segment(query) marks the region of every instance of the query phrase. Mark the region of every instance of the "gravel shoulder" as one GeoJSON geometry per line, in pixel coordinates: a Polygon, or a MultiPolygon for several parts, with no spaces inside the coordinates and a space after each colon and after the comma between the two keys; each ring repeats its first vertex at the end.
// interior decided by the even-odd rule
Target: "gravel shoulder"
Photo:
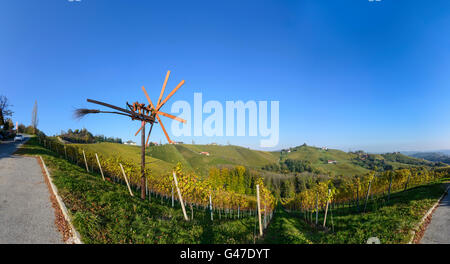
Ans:
{"type": "Polygon", "coordinates": [[[13,155],[12,154],[20,144],[12,142],[0,143],[0,244],[24,244],[39,243],[46,244],[63,243],[63,238],[55,224],[55,213],[50,198],[50,194],[44,179],[41,168],[37,161],[34,157],[28,157],[13,155]]]}

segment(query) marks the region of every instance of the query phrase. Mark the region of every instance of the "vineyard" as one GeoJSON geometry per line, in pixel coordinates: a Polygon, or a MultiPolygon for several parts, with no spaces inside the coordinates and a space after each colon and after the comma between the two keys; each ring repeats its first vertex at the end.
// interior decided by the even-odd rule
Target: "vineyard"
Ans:
{"type": "Polygon", "coordinates": [[[28,141],[28,148],[39,149],[49,167],[64,201],[73,214],[74,224],[86,243],[283,243],[363,243],[374,233],[385,243],[407,243],[410,236],[410,231],[428,209],[443,192],[441,181],[449,176],[449,167],[436,168],[418,167],[385,171],[370,171],[362,176],[348,177],[331,180],[315,180],[305,189],[289,198],[276,198],[256,171],[250,170],[243,166],[232,166],[210,169],[206,177],[200,177],[192,172],[187,172],[180,163],[165,174],[154,175],[150,165],[146,170],[146,191],[149,197],[145,201],[130,195],[138,193],[140,173],[138,165],[117,155],[106,156],[83,149],[81,145],[72,144],[64,145],[59,140],[41,135],[28,141]],[[258,235],[258,223],[256,185],[259,185],[263,232],[263,237],[258,235]],[[174,183],[173,171],[176,175],[189,222],[185,220],[174,183]]]}
{"type": "MultiPolygon", "coordinates": [[[[256,185],[259,185],[260,203],[260,211],[263,216],[263,227],[266,228],[272,216],[275,205],[275,198],[265,186],[262,178],[254,175],[250,175],[244,166],[239,166],[233,169],[230,175],[227,168],[216,174],[217,170],[211,170],[210,176],[203,180],[192,172],[185,173],[182,166],[179,162],[173,170],[178,180],[178,187],[186,207],[189,207],[191,212],[190,217],[194,219],[194,209],[209,210],[211,220],[215,217],[220,218],[233,218],[254,217],[257,213],[257,206],[255,192],[256,185]],[[239,183],[232,183],[232,178],[243,179],[250,179],[245,186],[239,187],[239,183]]],[[[129,184],[130,188],[136,191],[140,189],[140,166],[132,161],[124,159],[118,155],[106,157],[100,154],[86,151],[78,145],[66,145],[53,138],[48,137],[41,133],[38,137],[39,144],[63,157],[72,163],[85,168],[87,172],[104,175],[108,181],[121,184],[129,184]]],[[[146,167],[146,192],[149,199],[159,199],[163,202],[169,202],[173,208],[179,202],[172,172],[162,175],[158,175],[152,172],[151,168],[146,167]]]]}
{"type": "Polygon", "coordinates": [[[320,182],[288,199],[281,199],[281,204],[290,211],[300,211],[303,215],[305,220],[318,225],[318,214],[324,211],[324,221],[322,227],[325,228],[328,207],[337,208],[354,207],[357,213],[362,212],[366,212],[369,201],[381,204],[386,204],[390,199],[392,193],[407,190],[418,186],[427,185],[449,176],[448,171],[443,169],[437,169],[430,171],[425,168],[413,168],[377,173],[372,171],[363,176],[350,178],[343,182],[337,187],[333,186],[332,181],[320,182]],[[315,212],[315,220],[313,215],[315,212]]]}

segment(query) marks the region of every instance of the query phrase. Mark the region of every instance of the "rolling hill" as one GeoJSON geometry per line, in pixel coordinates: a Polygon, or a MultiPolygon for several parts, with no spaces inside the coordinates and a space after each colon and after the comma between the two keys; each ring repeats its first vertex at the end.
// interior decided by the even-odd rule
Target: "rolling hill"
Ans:
{"type": "Polygon", "coordinates": [[[440,152],[417,152],[419,153],[415,153],[408,155],[415,158],[422,159],[434,162],[440,162],[445,163],[450,165],[450,156],[440,152]]]}
{"type": "MultiPolygon", "coordinates": [[[[325,149],[304,145],[292,148],[288,150],[270,152],[254,150],[240,146],[228,145],[202,145],[180,144],[172,145],[166,144],[147,148],[147,164],[156,174],[167,173],[180,161],[187,170],[193,171],[200,175],[207,175],[210,167],[243,165],[258,170],[269,164],[276,164],[287,159],[294,160],[308,161],[313,168],[332,175],[338,175],[351,176],[364,174],[373,169],[394,169],[418,166],[434,166],[436,163],[407,156],[399,153],[369,154],[362,152],[346,152],[334,149],[325,149]],[[209,155],[199,154],[206,151],[209,155]]],[[[113,155],[118,155],[138,163],[140,162],[140,147],[113,143],[102,142],[93,144],[80,144],[88,151],[96,152],[106,156],[113,155]]]]}
{"type": "MultiPolygon", "coordinates": [[[[278,158],[270,152],[258,151],[238,146],[202,145],[194,145],[182,144],[172,145],[166,144],[164,145],[148,147],[146,153],[148,165],[156,173],[165,173],[171,170],[178,162],[182,163],[185,169],[193,171],[201,175],[207,175],[209,168],[213,167],[230,165],[232,166],[243,165],[253,169],[259,169],[264,165],[277,162],[278,158]],[[208,152],[209,156],[199,153],[208,152]]],[[[78,144],[88,151],[96,152],[106,156],[117,155],[135,162],[140,162],[140,147],[113,143],[104,143],[86,144],[78,144]]]]}

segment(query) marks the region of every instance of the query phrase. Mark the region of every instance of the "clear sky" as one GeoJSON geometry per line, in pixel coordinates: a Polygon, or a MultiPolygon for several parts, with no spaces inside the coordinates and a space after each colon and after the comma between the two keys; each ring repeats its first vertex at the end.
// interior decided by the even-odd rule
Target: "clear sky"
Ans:
{"type": "MultiPolygon", "coordinates": [[[[172,73],[166,90],[171,90],[182,78],[187,82],[163,109],[168,113],[172,102],[179,100],[192,102],[194,92],[203,92],[203,100],[244,100],[276,100],[280,102],[280,142],[275,149],[304,144],[352,150],[361,149],[372,152],[410,150],[450,149],[450,0],[383,0],[379,2],[364,0],[232,1],[169,1],[83,0],[76,2],[61,0],[0,0],[0,93],[8,97],[13,106],[14,120],[29,125],[34,101],[38,102],[39,129],[50,135],[72,128],[86,128],[93,133],[140,141],[134,134],[140,124],[118,116],[89,116],[79,121],[72,118],[74,107],[96,107],[86,102],[87,97],[123,106],[125,102],[146,101],[140,88],[143,84],[156,102],[167,69],[172,73]]],[[[260,138],[251,137],[211,138],[179,137],[172,140],[198,143],[219,142],[258,148],[260,138]]],[[[151,141],[165,141],[161,129],[156,126],[151,141]]],[[[165,127],[170,127],[171,120],[164,118],[165,127]]]]}

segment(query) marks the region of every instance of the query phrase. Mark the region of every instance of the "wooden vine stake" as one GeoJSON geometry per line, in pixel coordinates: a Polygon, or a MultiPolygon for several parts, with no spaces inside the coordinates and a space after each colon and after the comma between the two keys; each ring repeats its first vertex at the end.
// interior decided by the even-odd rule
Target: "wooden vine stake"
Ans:
{"type": "Polygon", "coordinates": [[[83,155],[86,167],[87,172],[89,172],[88,166],[85,154],[85,152],[83,149],[83,155]]]}
{"type": "Polygon", "coordinates": [[[331,194],[331,190],[329,188],[328,191],[328,196],[325,210],[325,214],[324,219],[323,226],[325,229],[327,215],[329,203],[329,200],[330,202],[329,198],[331,194]]]}
{"type": "Polygon", "coordinates": [[[67,155],[66,146],[64,145],[65,158],[67,161],[67,155]]]}
{"type": "Polygon", "coordinates": [[[134,196],[131,190],[127,177],[124,171],[123,167],[121,163],[119,163],[119,164],[121,168],[121,170],[125,179],[129,192],[131,196],[134,196]]]}
{"type": "Polygon", "coordinates": [[[263,231],[261,219],[261,213],[260,202],[260,198],[259,185],[256,185],[257,193],[257,205],[258,213],[259,227],[259,231],[261,237],[263,235],[263,231]]]}
{"type": "Polygon", "coordinates": [[[105,179],[102,169],[99,159],[97,153],[95,153],[96,159],[98,163],[99,168],[103,179],[105,182],[105,179]]]}
{"type": "Polygon", "coordinates": [[[172,203],[172,207],[174,207],[174,190],[173,181],[172,183],[171,198],[172,203]]]}
{"type": "Polygon", "coordinates": [[[318,224],[318,215],[319,207],[318,209],[319,196],[317,192],[316,201],[316,222],[315,220],[316,227],[318,224]]]}
{"type": "Polygon", "coordinates": [[[210,209],[210,213],[211,221],[213,221],[213,212],[212,203],[211,192],[210,190],[209,199],[210,209]]]}
{"type": "Polygon", "coordinates": [[[185,220],[188,221],[189,221],[189,219],[186,213],[185,207],[181,193],[181,192],[178,186],[178,183],[175,171],[173,171],[173,176],[175,184],[181,205],[185,220]]]}

